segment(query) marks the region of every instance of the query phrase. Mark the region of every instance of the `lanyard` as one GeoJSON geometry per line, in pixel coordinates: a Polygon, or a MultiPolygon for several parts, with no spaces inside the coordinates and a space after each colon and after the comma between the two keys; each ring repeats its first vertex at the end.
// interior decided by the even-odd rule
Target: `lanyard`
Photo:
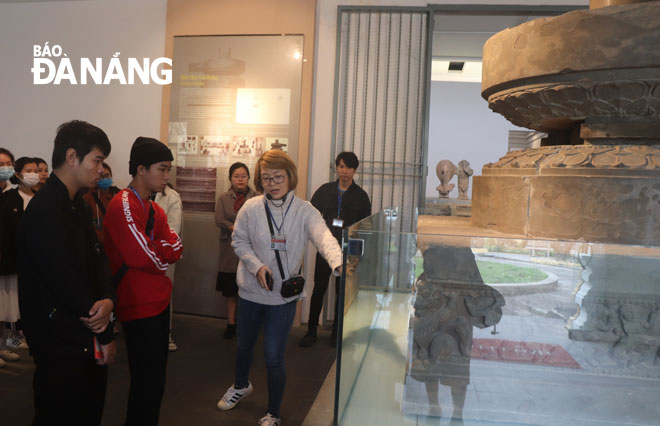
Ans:
{"type": "Polygon", "coordinates": [[[268,202],[266,200],[265,203],[266,209],[269,216],[272,220],[273,224],[278,232],[279,233],[280,233],[284,223],[284,221],[292,204],[294,196],[292,195],[291,200],[289,205],[286,210],[282,218],[282,220],[280,226],[278,226],[270,209],[268,205],[268,202]]]}
{"type": "Polygon", "coordinates": [[[340,218],[341,209],[343,198],[343,196],[346,191],[342,191],[340,188],[339,182],[337,186],[338,192],[338,201],[337,218],[340,218]]]}
{"type": "MultiPolygon", "coordinates": [[[[137,197],[142,205],[144,211],[147,216],[148,219],[149,217],[149,212],[147,211],[143,201],[141,197],[137,191],[131,186],[129,186],[129,188],[137,197]]],[[[150,235],[148,235],[151,240],[153,241],[153,230],[151,230],[150,235]]],[[[150,205],[150,203],[152,202],[148,201],[150,205]]]]}

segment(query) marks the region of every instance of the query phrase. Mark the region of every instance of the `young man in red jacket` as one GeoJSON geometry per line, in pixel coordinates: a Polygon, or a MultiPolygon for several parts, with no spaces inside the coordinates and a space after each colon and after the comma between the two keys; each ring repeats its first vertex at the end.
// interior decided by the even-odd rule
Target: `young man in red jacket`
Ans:
{"type": "Polygon", "coordinates": [[[131,148],[129,170],[133,178],[129,186],[114,197],[108,206],[104,226],[104,242],[117,288],[118,299],[115,311],[124,328],[131,380],[125,425],[157,425],[162,397],[164,392],[168,349],[169,317],[169,307],[172,283],[165,273],[169,264],[177,261],[181,257],[182,245],[180,238],[168,225],[166,215],[161,207],[149,200],[152,193],[162,191],[167,184],[173,157],[168,147],[156,139],[138,137],[131,148]]]}

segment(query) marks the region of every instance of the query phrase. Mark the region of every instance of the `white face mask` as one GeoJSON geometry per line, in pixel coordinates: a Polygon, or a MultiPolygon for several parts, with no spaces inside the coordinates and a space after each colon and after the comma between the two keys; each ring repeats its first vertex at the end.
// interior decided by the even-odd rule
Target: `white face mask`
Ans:
{"type": "Polygon", "coordinates": [[[23,173],[23,177],[21,180],[24,185],[32,187],[39,183],[40,179],[38,173],[26,172],[27,173],[23,173]]]}

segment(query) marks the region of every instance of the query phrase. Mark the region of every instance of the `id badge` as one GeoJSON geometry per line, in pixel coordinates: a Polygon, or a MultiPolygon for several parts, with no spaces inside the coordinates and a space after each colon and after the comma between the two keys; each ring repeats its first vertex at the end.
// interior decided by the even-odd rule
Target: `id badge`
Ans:
{"type": "Polygon", "coordinates": [[[343,220],[338,218],[334,218],[332,223],[333,227],[343,228],[343,220]]]}
{"type": "Polygon", "coordinates": [[[282,251],[286,251],[286,236],[283,234],[276,234],[278,235],[271,236],[271,249],[273,250],[282,251]]]}

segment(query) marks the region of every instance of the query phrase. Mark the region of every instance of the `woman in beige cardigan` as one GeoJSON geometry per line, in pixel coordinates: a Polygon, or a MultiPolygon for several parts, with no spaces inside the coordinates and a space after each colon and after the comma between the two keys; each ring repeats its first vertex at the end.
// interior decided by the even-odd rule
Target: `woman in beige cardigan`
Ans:
{"type": "Polygon", "coordinates": [[[224,335],[224,339],[232,339],[236,333],[236,313],[238,289],[236,282],[236,273],[239,261],[231,245],[234,222],[237,214],[245,201],[257,194],[248,186],[250,176],[248,167],[244,163],[236,162],[230,167],[229,176],[232,187],[218,198],[215,209],[215,216],[216,224],[220,229],[220,250],[218,272],[216,284],[216,290],[221,291],[226,299],[228,322],[224,335]]]}

